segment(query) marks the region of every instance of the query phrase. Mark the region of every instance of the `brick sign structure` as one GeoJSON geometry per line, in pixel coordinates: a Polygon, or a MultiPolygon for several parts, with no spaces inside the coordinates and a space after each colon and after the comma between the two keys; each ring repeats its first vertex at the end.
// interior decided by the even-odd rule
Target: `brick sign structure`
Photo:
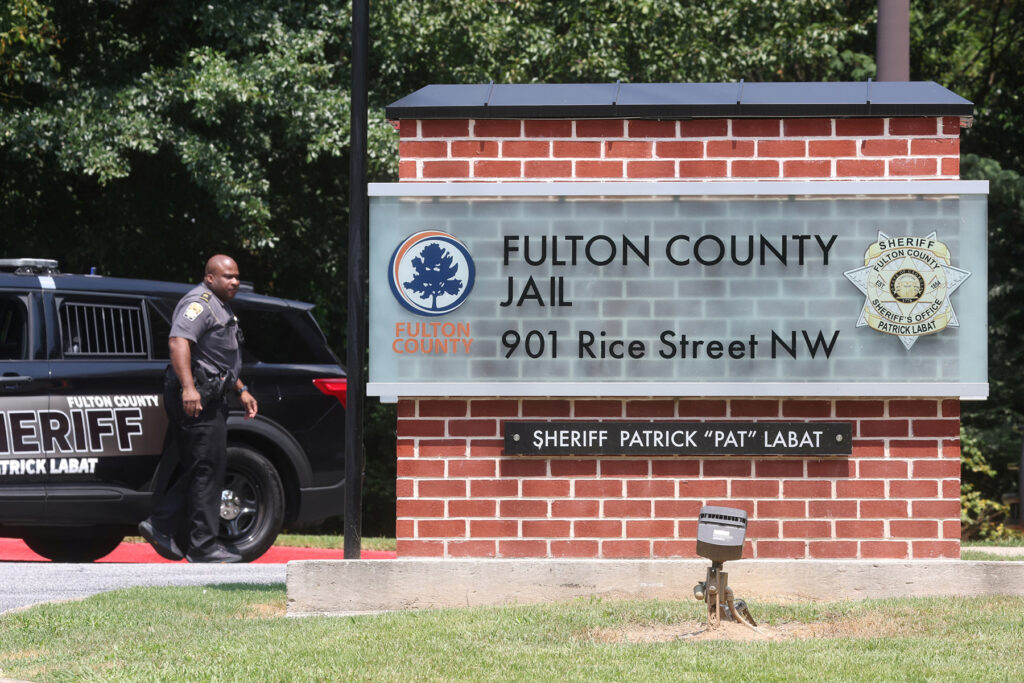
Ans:
{"type": "Polygon", "coordinates": [[[959,399],[986,396],[984,184],[959,182],[959,130],[972,105],[933,83],[853,84],[430,86],[388,107],[388,117],[400,123],[400,184],[371,187],[371,348],[369,392],[398,400],[398,551],[401,557],[694,557],[697,512],[703,504],[741,507],[749,513],[746,558],[912,558],[959,557],[959,399]],[[524,456],[504,446],[520,423],[551,423],[571,431],[571,424],[685,425],[708,424],[708,438],[725,425],[754,427],[762,423],[822,423],[822,429],[788,430],[806,435],[848,424],[853,443],[850,455],[814,456],[814,449],[762,455],[723,443],[710,454],[603,448],[524,456]]]}

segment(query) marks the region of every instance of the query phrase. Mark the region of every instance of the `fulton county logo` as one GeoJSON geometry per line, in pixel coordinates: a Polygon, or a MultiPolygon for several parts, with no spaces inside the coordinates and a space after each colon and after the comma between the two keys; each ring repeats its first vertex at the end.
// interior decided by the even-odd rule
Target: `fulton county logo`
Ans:
{"type": "Polygon", "coordinates": [[[936,333],[946,328],[960,326],[949,298],[972,273],[952,266],[948,247],[938,240],[934,232],[925,237],[890,237],[879,231],[877,241],[869,246],[865,254],[864,267],[845,272],[845,276],[867,296],[856,326],[868,326],[882,333],[898,336],[908,351],[919,337],[936,333]]]}
{"type": "Polygon", "coordinates": [[[402,242],[391,257],[388,274],[389,282],[393,294],[402,306],[417,314],[427,316],[438,316],[450,313],[465,302],[473,286],[475,275],[475,267],[467,247],[452,235],[437,230],[429,230],[414,234],[402,242]]]}

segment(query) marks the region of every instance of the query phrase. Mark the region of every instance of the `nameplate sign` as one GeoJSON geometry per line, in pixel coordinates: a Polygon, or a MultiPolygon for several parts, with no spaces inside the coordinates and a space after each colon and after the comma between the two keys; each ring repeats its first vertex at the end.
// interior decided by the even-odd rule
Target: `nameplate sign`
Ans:
{"type": "Polygon", "coordinates": [[[509,422],[504,425],[505,454],[531,455],[688,455],[835,456],[850,455],[852,451],[852,437],[851,424],[847,422],[816,422],[810,423],[772,422],[509,422]]]}

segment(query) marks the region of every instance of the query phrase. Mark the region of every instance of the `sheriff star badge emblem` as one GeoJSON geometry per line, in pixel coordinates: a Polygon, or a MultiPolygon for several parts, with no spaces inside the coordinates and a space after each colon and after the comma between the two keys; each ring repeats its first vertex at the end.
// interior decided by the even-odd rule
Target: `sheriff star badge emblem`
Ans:
{"type": "Polygon", "coordinates": [[[947,246],[938,240],[935,231],[925,237],[891,237],[879,231],[877,241],[869,246],[865,253],[864,267],[846,271],[845,275],[866,297],[856,327],[868,326],[880,332],[898,336],[908,351],[919,337],[937,333],[948,327],[960,327],[949,297],[972,275],[968,271],[953,267],[947,246]]]}

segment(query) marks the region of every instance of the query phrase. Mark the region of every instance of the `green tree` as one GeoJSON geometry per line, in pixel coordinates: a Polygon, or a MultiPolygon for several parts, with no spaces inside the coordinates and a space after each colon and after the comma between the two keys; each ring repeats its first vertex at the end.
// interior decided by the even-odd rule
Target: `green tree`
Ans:
{"type": "Polygon", "coordinates": [[[0,98],[5,99],[13,95],[12,91],[15,84],[31,83],[41,73],[55,66],[52,54],[58,46],[55,28],[49,19],[50,8],[36,0],[8,0],[0,9],[0,98]]]}
{"type": "Polygon", "coordinates": [[[636,82],[826,80],[860,79],[873,74],[873,1],[814,0],[799,3],[788,0],[589,0],[585,2],[458,0],[394,0],[372,3],[372,31],[375,92],[381,105],[431,83],[516,82],[636,82]]]}
{"type": "Polygon", "coordinates": [[[1024,60],[1024,0],[915,0],[911,5],[911,73],[914,78],[933,80],[971,100],[975,106],[975,125],[964,133],[964,151],[999,160],[1003,167],[1022,172],[1024,168],[1024,75],[1020,66],[1024,60]]]}
{"type": "Polygon", "coordinates": [[[911,77],[934,80],[972,101],[976,107],[972,127],[962,131],[962,178],[989,180],[989,366],[990,398],[985,402],[963,402],[962,505],[964,533],[986,535],[1001,534],[1000,523],[1007,509],[1000,501],[1000,493],[1014,489],[1013,477],[1007,466],[1020,457],[1021,440],[1020,427],[1024,419],[1024,376],[1019,332],[1024,314],[1024,271],[1020,266],[1024,233],[1024,188],[1019,174],[1024,171],[1024,110],[1020,96],[1024,93],[1024,72],[1019,68],[1024,58],[1024,0],[915,0],[911,5],[911,77]]]}
{"type": "Polygon", "coordinates": [[[1020,332],[1024,324],[1024,180],[1018,172],[1003,168],[998,161],[969,154],[962,158],[962,178],[988,180],[990,184],[989,211],[989,371],[990,397],[988,401],[963,403],[962,494],[964,532],[971,535],[996,536],[1006,533],[1001,524],[1009,509],[1001,503],[1001,493],[1014,489],[1016,475],[1007,467],[1020,458],[1024,428],[1024,388],[1021,369],[1024,365],[1024,346],[1020,342],[1020,332]]]}

